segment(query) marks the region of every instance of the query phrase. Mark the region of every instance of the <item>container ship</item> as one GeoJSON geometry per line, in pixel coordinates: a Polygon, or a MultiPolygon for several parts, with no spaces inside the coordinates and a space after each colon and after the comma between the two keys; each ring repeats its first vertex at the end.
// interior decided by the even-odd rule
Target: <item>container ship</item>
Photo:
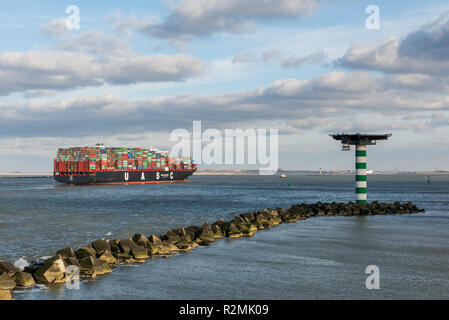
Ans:
{"type": "Polygon", "coordinates": [[[105,147],[101,143],[91,147],[81,147],[59,148],[54,163],[54,179],[59,182],[69,184],[133,184],[156,183],[184,182],[196,171],[197,167],[192,158],[186,157],[171,158],[168,153],[157,149],[109,147],[105,147]]]}

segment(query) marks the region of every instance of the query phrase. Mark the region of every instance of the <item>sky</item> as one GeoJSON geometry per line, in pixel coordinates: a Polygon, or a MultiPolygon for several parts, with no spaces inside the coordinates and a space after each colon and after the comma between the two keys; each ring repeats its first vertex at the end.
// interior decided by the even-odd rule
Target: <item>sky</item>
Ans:
{"type": "MultiPolygon", "coordinates": [[[[192,121],[201,121],[202,129],[279,129],[279,167],[284,169],[325,170],[354,169],[354,152],[340,152],[341,146],[327,135],[336,132],[393,133],[391,139],[368,147],[368,168],[375,170],[449,170],[449,5],[447,1],[319,0],[183,0],[147,1],[18,1],[3,6],[0,15],[0,158],[0,171],[51,171],[58,147],[85,146],[101,142],[108,146],[156,147],[168,151],[175,143],[169,139],[171,131],[179,128],[192,131],[192,121]],[[72,12],[65,13],[70,4],[79,8],[79,29],[67,27],[72,12]],[[378,28],[368,28],[366,22],[372,13],[365,11],[372,4],[379,9],[378,28]]],[[[209,168],[232,169],[242,167],[220,165],[209,168]]]]}

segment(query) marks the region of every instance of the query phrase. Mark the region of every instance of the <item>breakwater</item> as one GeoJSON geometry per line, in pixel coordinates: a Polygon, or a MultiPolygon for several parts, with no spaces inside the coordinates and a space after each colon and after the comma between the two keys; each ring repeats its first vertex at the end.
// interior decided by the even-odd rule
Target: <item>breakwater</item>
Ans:
{"type": "Polygon", "coordinates": [[[16,286],[32,285],[36,283],[63,283],[68,277],[67,271],[70,264],[78,267],[81,277],[93,277],[111,272],[118,263],[142,263],[152,256],[164,256],[181,251],[187,252],[200,245],[207,245],[222,237],[236,238],[252,235],[259,230],[266,229],[281,223],[293,222],[315,216],[334,215],[348,216],[410,213],[422,211],[410,203],[401,203],[387,204],[374,202],[367,205],[363,205],[336,203],[323,203],[294,205],[288,209],[267,209],[257,212],[248,212],[237,216],[228,221],[219,220],[211,224],[207,223],[203,225],[168,230],[164,235],[146,235],[137,234],[128,239],[97,240],[74,251],[72,248],[66,248],[58,251],[55,256],[41,263],[34,264],[22,271],[7,263],[0,263],[0,271],[3,281],[0,280],[0,286],[6,296],[16,286]]]}

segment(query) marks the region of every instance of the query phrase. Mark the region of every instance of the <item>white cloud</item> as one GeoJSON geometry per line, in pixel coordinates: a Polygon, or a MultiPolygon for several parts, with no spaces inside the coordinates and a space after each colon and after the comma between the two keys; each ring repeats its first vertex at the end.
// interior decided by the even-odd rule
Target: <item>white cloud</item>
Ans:
{"type": "Polygon", "coordinates": [[[259,53],[258,51],[257,53],[252,51],[250,52],[245,52],[239,53],[235,55],[232,62],[233,64],[240,63],[247,63],[264,62],[266,63],[271,61],[280,55],[282,55],[280,51],[276,49],[270,49],[259,53]]]}
{"type": "Polygon", "coordinates": [[[280,55],[280,51],[276,49],[270,49],[262,53],[262,59],[264,62],[268,62],[280,55]]]}
{"type": "Polygon", "coordinates": [[[304,64],[318,63],[322,63],[326,61],[328,57],[327,53],[323,51],[319,51],[305,56],[291,56],[285,59],[280,63],[283,68],[287,68],[298,67],[304,64]]]}
{"type": "Polygon", "coordinates": [[[64,18],[60,18],[51,21],[47,23],[41,28],[41,32],[45,35],[49,36],[56,37],[68,36],[70,33],[66,26],[66,19],[64,18]]]}
{"type": "Polygon", "coordinates": [[[143,32],[151,36],[161,38],[183,40],[189,40],[195,37],[204,37],[218,32],[239,33],[249,32],[253,29],[255,20],[284,18],[282,19],[294,19],[308,14],[316,8],[317,4],[315,0],[248,0],[244,1],[236,0],[181,0],[173,3],[168,1],[172,13],[162,22],[154,22],[154,18],[149,21],[134,21],[134,27],[143,32]]]}
{"type": "Polygon", "coordinates": [[[55,90],[28,90],[24,92],[23,97],[28,98],[26,99],[41,97],[49,97],[57,94],[59,92],[55,90]]]}
{"type": "Polygon", "coordinates": [[[377,70],[389,73],[402,73],[425,74],[437,76],[449,76],[449,21],[446,14],[441,17],[432,23],[425,25],[416,31],[409,33],[405,38],[401,39],[395,36],[389,36],[378,46],[373,44],[357,45],[350,48],[343,57],[336,62],[337,64],[347,68],[356,69],[377,70]]]}
{"type": "Polygon", "coordinates": [[[237,63],[243,63],[254,62],[257,60],[257,56],[254,54],[250,52],[242,52],[244,53],[240,53],[234,56],[232,63],[234,64],[237,63]]]}
{"type": "Polygon", "coordinates": [[[59,49],[73,51],[78,51],[96,55],[110,55],[127,56],[132,55],[132,51],[129,42],[121,36],[115,35],[110,35],[97,31],[87,31],[89,32],[84,32],[77,35],[73,35],[64,39],[64,41],[57,46],[59,49]]]}
{"type": "Polygon", "coordinates": [[[138,134],[114,134],[105,136],[99,135],[94,138],[90,136],[56,137],[51,136],[29,137],[18,137],[0,138],[0,155],[38,156],[48,158],[56,156],[57,149],[62,147],[83,146],[90,146],[98,142],[104,143],[105,145],[112,146],[126,145],[140,147],[153,147],[166,148],[170,143],[169,139],[166,134],[162,134],[148,130],[138,134]],[[139,141],[138,145],[135,141],[139,141]]]}
{"type": "MultiPolygon", "coordinates": [[[[449,109],[449,97],[430,96],[425,92],[416,91],[384,85],[381,76],[374,76],[364,72],[354,72],[349,74],[335,72],[303,81],[292,79],[277,80],[265,88],[221,94],[189,94],[133,100],[129,100],[114,94],[49,101],[32,100],[26,103],[4,103],[0,105],[0,136],[79,135],[104,135],[119,132],[132,134],[150,129],[155,131],[166,132],[175,128],[190,128],[192,120],[202,120],[206,125],[218,128],[253,125],[267,120],[287,123],[291,130],[311,127],[336,128],[345,122],[344,129],[355,114],[371,114],[397,118],[392,123],[407,120],[414,123],[409,116],[413,114],[424,114],[414,119],[419,122],[429,116],[428,111],[446,113],[449,109]]],[[[359,123],[368,123],[373,120],[369,117],[359,123]]],[[[442,125],[446,122],[434,122],[435,126],[442,125]]],[[[404,127],[388,125],[399,130],[404,127]]]]}
{"type": "Polygon", "coordinates": [[[41,29],[41,31],[44,35],[52,37],[57,41],[53,46],[56,50],[64,50],[72,52],[78,52],[87,53],[93,55],[112,55],[127,56],[132,55],[131,45],[130,42],[132,34],[130,33],[122,32],[118,27],[114,28],[115,33],[109,34],[95,30],[79,32],[73,32],[67,29],[65,25],[65,18],[53,20],[44,25],[41,29]]]}
{"type": "Polygon", "coordinates": [[[98,86],[104,83],[117,84],[131,84],[143,82],[174,81],[182,81],[190,77],[203,73],[204,65],[201,59],[188,55],[166,55],[162,54],[147,56],[141,56],[135,55],[122,57],[118,56],[111,56],[103,58],[96,58],[92,56],[80,53],[55,51],[44,52],[34,51],[26,52],[0,52],[0,95],[6,95],[12,92],[21,92],[31,90],[64,90],[90,86],[98,86]]]}

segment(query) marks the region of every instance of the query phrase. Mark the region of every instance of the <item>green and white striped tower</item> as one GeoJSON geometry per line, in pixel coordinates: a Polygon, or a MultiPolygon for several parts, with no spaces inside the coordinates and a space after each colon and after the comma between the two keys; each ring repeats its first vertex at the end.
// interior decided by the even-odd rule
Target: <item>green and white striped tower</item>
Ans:
{"type": "Polygon", "coordinates": [[[356,203],[367,203],[367,191],[366,160],[366,145],[356,145],[356,162],[355,160],[356,166],[356,203]]]}
{"type": "Polygon", "coordinates": [[[393,135],[389,134],[363,134],[358,133],[354,134],[329,134],[336,140],[340,140],[342,144],[342,151],[349,151],[351,145],[355,145],[355,153],[356,159],[355,163],[356,171],[356,203],[367,203],[367,180],[366,171],[367,167],[366,152],[366,145],[375,145],[377,140],[386,140],[393,135]]]}

